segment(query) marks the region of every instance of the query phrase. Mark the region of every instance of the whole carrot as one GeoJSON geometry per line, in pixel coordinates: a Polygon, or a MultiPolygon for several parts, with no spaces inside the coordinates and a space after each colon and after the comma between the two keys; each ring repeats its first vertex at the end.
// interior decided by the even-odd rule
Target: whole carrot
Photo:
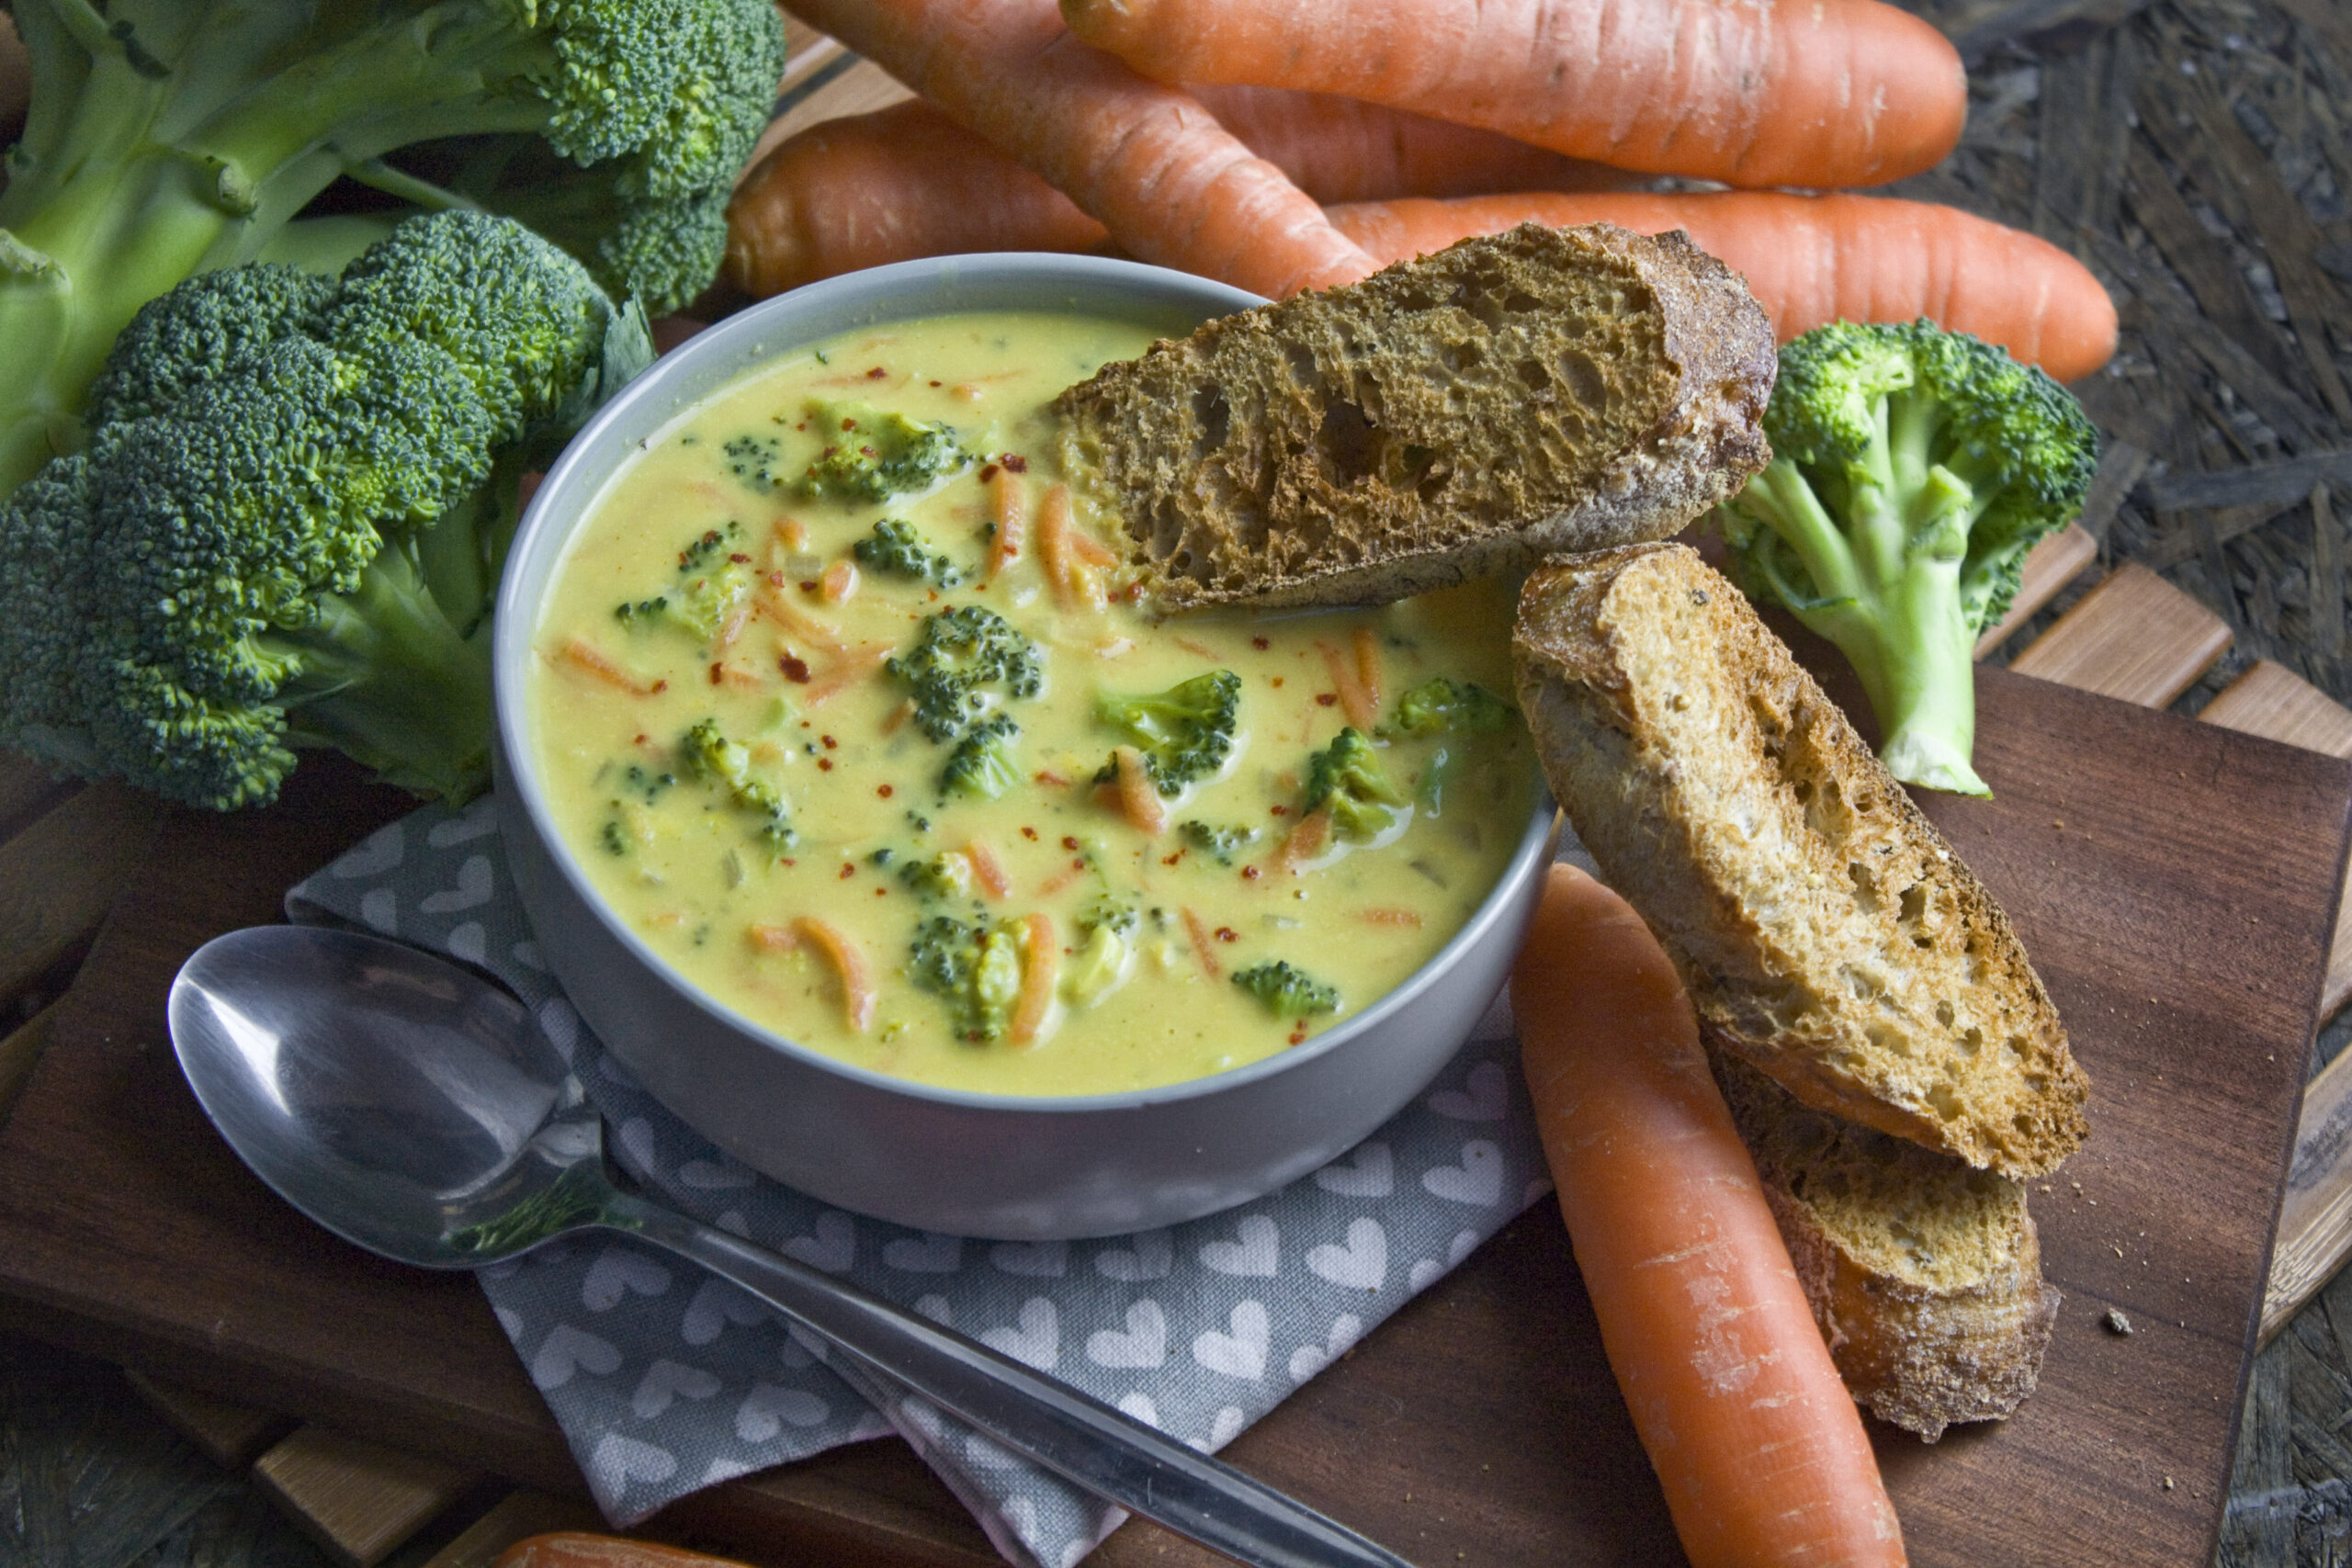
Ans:
{"type": "Polygon", "coordinates": [[[2115,307],[2096,277],[2075,258],[2040,238],[1947,207],[1884,197],[1730,192],[1671,195],[1614,193],[1535,194],[1358,204],[1332,209],[1331,221],[1384,265],[1438,250],[1469,235],[1501,231],[1527,220],[1559,226],[1607,221],[1645,234],[1679,229],[1743,275],[1782,342],[1830,321],[1899,321],[1927,316],[1944,327],[1985,338],[2064,382],[2087,375],[2113,356],[2118,327],[2115,307]]]}
{"type": "Polygon", "coordinates": [[[1665,953],[1632,908],[1582,872],[1556,865],[1510,983],[1528,1083],[1565,1219],[1610,1359],[1693,1568],[1887,1568],[1905,1562],[1899,1528],[1855,1405],[1839,1379],[1700,1045],[1694,1012],[1665,953]]]}
{"type": "MultiPolygon", "coordinates": [[[[871,113],[820,122],[775,147],[745,177],[729,202],[727,269],[737,287],[761,299],[824,277],[896,261],[982,251],[1087,252],[1107,245],[1107,231],[1035,173],[918,97],[871,113]]],[[[1261,88],[1215,86],[1196,94],[1223,126],[1318,202],[1347,202],[1504,190],[1614,189],[1630,177],[1479,130],[1347,99],[1261,88]]]]}
{"type": "Polygon", "coordinates": [[[586,1532],[560,1532],[532,1537],[509,1546],[497,1559],[493,1568],[745,1568],[739,1562],[660,1544],[586,1532]]]}
{"type": "Polygon", "coordinates": [[[872,113],[821,122],[780,143],[757,164],[737,188],[728,206],[727,276],[758,299],[841,273],[919,257],[1001,250],[1089,252],[1107,243],[1107,231],[1038,175],[917,97],[872,113]]]}
{"type": "Polygon", "coordinates": [[[1273,298],[1358,280],[1375,268],[1359,249],[1330,227],[1318,206],[1224,129],[1188,93],[1146,80],[1115,59],[1080,44],[1063,28],[1054,0],[794,0],[793,12],[886,69],[963,126],[1001,147],[1106,226],[1114,241],[1134,256],[1223,280],[1273,298]]]}
{"type": "Polygon", "coordinates": [[[1061,0],[1072,32],[1159,81],[1278,85],[1353,97],[1483,127],[1569,155],[1623,168],[1699,176],[1747,186],[1881,184],[1930,167],[1956,144],[1966,113],[1964,70],[1953,47],[1929,24],[1875,0],[1823,0],[1781,6],[1705,0],[1418,0],[1405,26],[1394,0],[1061,0]]]}

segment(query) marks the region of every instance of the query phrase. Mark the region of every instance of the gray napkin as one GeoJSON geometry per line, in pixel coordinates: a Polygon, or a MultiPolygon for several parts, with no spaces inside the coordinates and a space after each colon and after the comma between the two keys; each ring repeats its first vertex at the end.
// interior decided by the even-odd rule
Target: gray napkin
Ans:
{"type": "MultiPolygon", "coordinates": [[[[1220,1448],[1551,1188],[1519,1076],[1507,1010],[1499,1003],[1428,1093],[1343,1158],[1261,1200],[1193,1223],[1110,1240],[1016,1245],[921,1233],[829,1207],[734,1162],[655,1102],[585,1028],[546,969],[509,880],[490,801],[456,812],[430,807],[380,830],[286,896],[296,921],[345,921],[458,958],[496,976],[532,1010],[607,1121],[618,1161],[675,1208],[897,1301],[1055,1375],[1204,1451],[1220,1448]]],[[[999,1551],[1023,1568],[1069,1568],[1125,1517],[846,1359],[732,1286],[681,1260],[622,1238],[560,1242],[479,1275],[498,1318],[562,1428],[605,1516],[625,1528],[691,1491],[854,1440],[899,1432],[971,1510],[999,1551]]]]}

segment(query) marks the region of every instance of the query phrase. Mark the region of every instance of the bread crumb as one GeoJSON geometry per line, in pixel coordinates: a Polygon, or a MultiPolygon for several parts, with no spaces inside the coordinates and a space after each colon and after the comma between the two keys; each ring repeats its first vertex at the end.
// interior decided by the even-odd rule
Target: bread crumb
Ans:
{"type": "MultiPolygon", "coordinates": [[[[2118,1337],[2130,1337],[2134,1331],[2131,1320],[2121,1310],[2110,1307],[2106,1313],[2102,1320],[2104,1326],[2112,1334],[2118,1337]]],[[[2165,1483],[2168,1488],[2173,1484],[2168,1477],[2165,1483]]]]}

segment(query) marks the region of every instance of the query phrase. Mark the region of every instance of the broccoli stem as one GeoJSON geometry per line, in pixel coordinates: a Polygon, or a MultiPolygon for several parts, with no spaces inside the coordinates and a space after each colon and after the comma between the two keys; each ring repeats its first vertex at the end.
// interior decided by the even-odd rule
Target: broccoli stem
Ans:
{"type": "Polygon", "coordinates": [[[140,306],[193,274],[249,258],[349,165],[406,144],[417,135],[537,130],[549,112],[538,99],[484,96],[485,66],[511,75],[530,62],[511,25],[465,0],[341,40],[240,90],[163,71],[135,37],[117,40],[78,0],[28,1],[16,10],[36,61],[72,58],[76,42],[89,48],[85,79],[35,127],[0,198],[0,343],[8,344],[13,373],[0,388],[0,497],[28,479],[52,455],[80,446],[79,408],[111,344],[140,306]]]}
{"type": "Polygon", "coordinates": [[[272,653],[299,661],[301,672],[284,688],[290,746],[336,748],[379,773],[387,784],[461,802],[487,784],[492,705],[488,622],[469,636],[444,614],[403,542],[388,542],[349,593],[320,596],[318,623],[300,631],[260,637],[272,653]]]}

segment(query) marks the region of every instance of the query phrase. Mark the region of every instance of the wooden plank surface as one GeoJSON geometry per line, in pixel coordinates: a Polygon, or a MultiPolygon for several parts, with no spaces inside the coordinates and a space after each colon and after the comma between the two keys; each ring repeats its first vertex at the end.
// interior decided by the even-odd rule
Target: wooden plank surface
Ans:
{"type": "Polygon", "coordinates": [[[2162,707],[2178,697],[2228,648],[2233,637],[2225,621],[2143,566],[2126,562],[2010,662],[2010,671],[2135,704],[2162,707]]]}
{"type": "MultiPolygon", "coordinates": [[[[1885,1433],[1883,1458],[1919,1563],[2199,1563],[2209,1558],[2305,1050],[2352,788],[2347,764],[1988,670],[1982,674],[1980,764],[1997,793],[1991,802],[1934,799],[1929,810],[2008,907],[2068,1021],[2094,1084],[2093,1142],[2036,1204],[2052,1278],[2068,1296],[2039,1395],[2009,1424],[1954,1433],[1932,1450],[1885,1433]],[[2109,1304],[2141,1325],[2127,1340],[2097,1326],[2109,1304]]],[[[290,1219],[212,1135],[173,1068],[160,1024],[164,983],[182,955],[216,929],[275,917],[281,888],[405,804],[314,762],[268,818],[176,814],[60,1015],[56,1040],[0,1138],[0,1315],[20,1326],[210,1389],[570,1495],[580,1487],[568,1450],[471,1283],[382,1264],[290,1219]],[[59,1185],[36,1172],[106,1170],[106,1182],[59,1185]]],[[[1647,1562],[1673,1560],[1660,1502],[1607,1371],[1555,1215],[1531,1213],[1235,1444],[1236,1460],[1423,1561],[1647,1562]]],[[[989,1562],[978,1531],[901,1446],[863,1445],[688,1498],[656,1523],[708,1539],[877,1564],[989,1562]]],[[[1207,1561],[1158,1531],[1130,1525],[1102,1549],[1108,1565],[1207,1561]]]]}
{"type": "Polygon", "coordinates": [[[296,1518],[334,1560],[346,1568],[372,1568],[450,1506],[474,1480],[465,1470],[313,1426],[304,1426],[270,1448],[254,1464],[254,1479],[296,1518]]]}

